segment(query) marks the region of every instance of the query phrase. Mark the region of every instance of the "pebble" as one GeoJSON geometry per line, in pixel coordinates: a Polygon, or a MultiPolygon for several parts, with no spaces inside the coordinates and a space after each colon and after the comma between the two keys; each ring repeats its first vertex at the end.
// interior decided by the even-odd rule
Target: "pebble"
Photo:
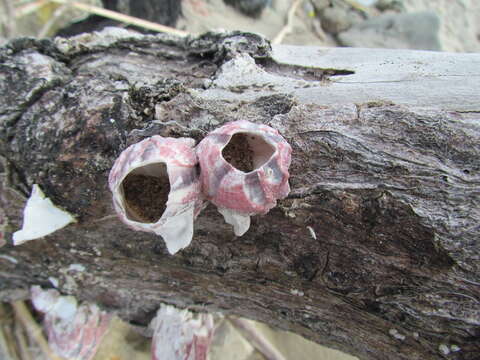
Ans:
{"type": "Polygon", "coordinates": [[[439,39],[440,23],[439,16],[432,12],[425,11],[425,12],[398,14],[386,14],[378,16],[357,24],[345,31],[338,34],[338,41],[344,46],[371,48],[395,48],[400,49],[404,48],[428,50],[441,50],[440,37],[439,39]]]}
{"type": "Polygon", "coordinates": [[[445,344],[440,344],[438,348],[440,352],[444,355],[448,355],[450,352],[450,351],[449,347],[445,344]]]}
{"type": "Polygon", "coordinates": [[[389,332],[390,335],[394,338],[398,340],[402,341],[406,339],[405,335],[400,334],[397,329],[390,329],[389,332]]]}

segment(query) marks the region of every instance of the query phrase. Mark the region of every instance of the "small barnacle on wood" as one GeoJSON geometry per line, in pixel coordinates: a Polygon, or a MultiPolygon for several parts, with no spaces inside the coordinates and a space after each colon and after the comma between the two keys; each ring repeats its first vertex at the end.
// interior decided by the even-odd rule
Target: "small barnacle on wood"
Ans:
{"type": "Polygon", "coordinates": [[[34,308],[45,315],[44,324],[48,337],[49,346],[55,354],[63,358],[68,359],[89,360],[93,358],[101,343],[102,338],[107,332],[113,315],[101,310],[97,305],[88,303],[78,304],[77,300],[72,296],[62,296],[57,290],[51,289],[45,290],[38,286],[31,287],[31,298],[34,308]]]}
{"type": "Polygon", "coordinates": [[[113,195],[113,201],[115,209],[122,221],[134,230],[152,232],[161,236],[165,241],[169,252],[173,254],[189,245],[193,236],[193,221],[200,211],[202,204],[201,188],[196,166],[198,161],[193,148],[195,143],[193,139],[185,138],[164,138],[160,136],[153,136],[131,146],[124,150],[116,161],[109,175],[109,185],[113,195]]]}
{"type": "Polygon", "coordinates": [[[188,310],[183,310],[175,308],[174,306],[161,304],[156,316],[151,322],[150,327],[153,331],[152,344],[152,360],[168,360],[172,359],[193,360],[203,360],[207,358],[208,353],[214,334],[214,320],[212,314],[195,314],[188,310]]]}
{"type": "Polygon", "coordinates": [[[288,182],[289,174],[288,170],[291,160],[291,147],[275,129],[265,125],[259,125],[246,121],[235,121],[227,124],[217,129],[204,138],[197,147],[197,153],[201,168],[201,176],[202,190],[207,199],[216,205],[219,211],[224,217],[226,222],[234,226],[234,231],[237,236],[243,235],[248,229],[250,225],[250,216],[257,214],[265,214],[276,205],[277,200],[286,197],[290,190],[288,182]]]}

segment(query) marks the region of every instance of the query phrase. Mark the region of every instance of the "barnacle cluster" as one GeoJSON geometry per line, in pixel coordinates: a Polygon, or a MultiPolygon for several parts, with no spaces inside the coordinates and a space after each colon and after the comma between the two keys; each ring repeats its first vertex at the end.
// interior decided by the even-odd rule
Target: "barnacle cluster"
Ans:
{"type": "Polygon", "coordinates": [[[243,235],[250,227],[250,216],[257,214],[265,214],[276,205],[276,201],[287,196],[290,190],[288,182],[289,175],[288,170],[291,159],[291,147],[277,131],[269,126],[256,124],[246,121],[234,121],[226,124],[207,135],[196,147],[193,139],[183,138],[176,139],[153,136],[131,146],[124,150],[116,161],[110,173],[109,182],[115,209],[122,221],[135,230],[153,232],[161,236],[165,240],[168,251],[172,254],[189,245],[193,236],[193,221],[202,209],[205,199],[215,204],[227,223],[232,225],[237,236],[243,235]]]}

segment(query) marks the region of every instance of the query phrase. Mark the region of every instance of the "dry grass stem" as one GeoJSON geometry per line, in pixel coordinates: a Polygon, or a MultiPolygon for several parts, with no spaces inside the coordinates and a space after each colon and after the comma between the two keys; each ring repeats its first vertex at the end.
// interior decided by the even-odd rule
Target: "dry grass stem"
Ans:
{"type": "Polygon", "coordinates": [[[289,34],[292,30],[293,25],[294,17],[299,5],[304,1],[302,0],[294,0],[288,12],[287,17],[286,23],[285,25],[272,41],[272,44],[281,44],[285,36],[289,34]]]}
{"type": "Polygon", "coordinates": [[[16,315],[24,327],[27,333],[38,345],[47,359],[54,360],[61,360],[61,358],[55,355],[51,350],[48,344],[43,335],[41,327],[37,323],[33,318],[30,312],[27,307],[23,301],[16,301],[12,303],[16,315]]]}
{"type": "Polygon", "coordinates": [[[65,12],[69,7],[69,6],[65,4],[56,9],[53,14],[49,19],[43,26],[41,30],[39,32],[37,37],[42,38],[48,36],[55,24],[59,19],[65,12]]]}
{"type": "Polygon", "coordinates": [[[180,36],[186,36],[190,33],[184,31],[173,28],[152,22],[135,17],[123,14],[91,5],[81,3],[73,1],[61,0],[50,0],[53,2],[61,4],[66,4],[80,10],[84,11],[88,13],[97,15],[121,22],[150,30],[168,33],[180,36]]]}
{"type": "Polygon", "coordinates": [[[364,13],[367,15],[371,15],[374,13],[373,9],[367,6],[363,5],[357,1],[353,0],[342,0],[346,3],[352,8],[364,13]]]}
{"type": "Polygon", "coordinates": [[[12,37],[16,32],[15,17],[14,18],[15,12],[12,2],[10,1],[12,0],[2,0],[3,8],[5,12],[2,17],[2,22],[4,26],[5,37],[8,38],[12,37]]]}
{"type": "Polygon", "coordinates": [[[19,18],[28,15],[37,11],[42,7],[46,5],[51,1],[49,0],[39,0],[37,1],[31,2],[24,5],[18,6],[15,10],[15,18],[19,18]]]}
{"type": "Polygon", "coordinates": [[[29,346],[26,338],[25,337],[25,333],[24,329],[19,325],[21,324],[16,323],[14,332],[16,341],[18,345],[18,349],[20,353],[20,358],[23,360],[33,360],[32,356],[29,350],[29,346]]]}
{"type": "Polygon", "coordinates": [[[258,351],[268,360],[287,360],[271,343],[268,339],[245,319],[230,317],[228,319],[235,328],[239,330],[242,335],[249,341],[254,348],[258,351]]]}
{"type": "Polygon", "coordinates": [[[10,305],[0,303],[0,359],[19,360],[23,360],[19,354],[19,350],[20,344],[15,340],[14,329],[16,324],[12,309],[10,305]]]}

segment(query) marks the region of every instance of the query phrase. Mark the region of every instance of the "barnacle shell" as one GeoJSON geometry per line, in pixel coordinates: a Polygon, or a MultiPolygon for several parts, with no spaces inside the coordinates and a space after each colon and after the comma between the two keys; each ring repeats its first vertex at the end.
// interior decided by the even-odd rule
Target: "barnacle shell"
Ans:
{"type": "Polygon", "coordinates": [[[150,327],[153,331],[152,344],[152,360],[203,360],[207,359],[208,351],[213,338],[214,330],[214,324],[213,315],[204,313],[196,315],[187,310],[181,310],[169,305],[162,304],[155,317],[151,322],[150,327]]]}
{"type": "Polygon", "coordinates": [[[116,161],[109,175],[109,185],[113,195],[113,201],[115,209],[122,221],[134,230],[152,232],[161,236],[165,240],[168,251],[173,254],[190,244],[193,234],[193,221],[200,211],[202,203],[201,188],[196,167],[198,162],[193,148],[195,144],[194,139],[184,138],[164,138],[160,136],[153,136],[131,146],[124,150],[116,161]]]}
{"type": "Polygon", "coordinates": [[[49,198],[47,198],[38,185],[34,184],[32,188],[32,192],[27,202],[23,212],[24,216],[22,229],[17,231],[13,235],[13,241],[14,245],[20,245],[28,241],[43,237],[52,233],[75,221],[72,215],[65,211],[55,206],[49,198]]]}
{"type": "Polygon", "coordinates": [[[234,226],[234,231],[237,236],[243,235],[249,228],[251,215],[266,213],[276,205],[276,201],[287,196],[290,190],[288,182],[289,175],[288,170],[291,160],[291,147],[281,135],[274,129],[268,126],[255,124],[247,121],[237,121],[228,123],[212,132],[200,142],[196,149],[201,168],[201,176],[202,190],[205,196],[216,205],[219,211],[224,217],[226,222],[234,226]]]}
{"type": "Polygon", "coordinates": [[[76,299],[71,296],[61,296],[57,290],[52,289],[44,290],[38,286],[31,287],[32,303],[37,310],[45,314],[44,323],[48,338],[50,348],[59,356],[66,359],[89,360],[93,359],[103,337],[107,332],[112,316],[112,315],[100,310],[97,305],[88,303],[78,304],[76,299]]]}

